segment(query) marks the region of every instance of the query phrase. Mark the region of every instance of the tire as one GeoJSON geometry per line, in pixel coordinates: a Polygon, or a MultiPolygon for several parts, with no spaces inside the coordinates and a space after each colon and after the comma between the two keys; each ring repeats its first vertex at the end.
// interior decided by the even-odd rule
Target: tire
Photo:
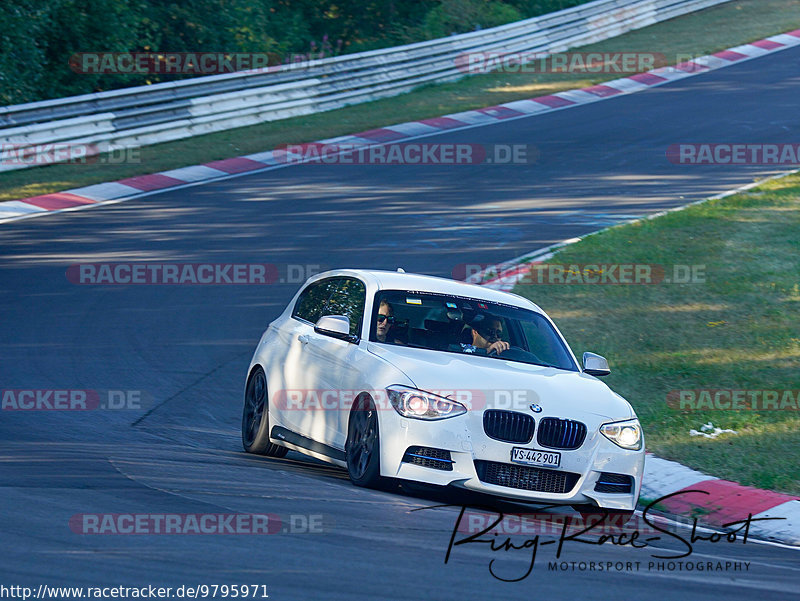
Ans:
{"type": "Polygon", "coordinates": [[[269,456],[278,458],[284,457],[289,449],[269,442],[268,396],[265,373],[259,365],[252,371],[247,383],[244,402],[242,421],[242,441],[244,450],[249,453],[269,456]]]}
{"type": "Polygon", "coordinates": [[[384,488],[386,481],[380,475],[380,440],[378,426],[377,412],[373,401],[368,397],[361,397],[355,402],[350,414],[348,426],[348,433],[346,445],[346,460],[348,472],[351,481],[357,486],[372,488],[384,488]]]}

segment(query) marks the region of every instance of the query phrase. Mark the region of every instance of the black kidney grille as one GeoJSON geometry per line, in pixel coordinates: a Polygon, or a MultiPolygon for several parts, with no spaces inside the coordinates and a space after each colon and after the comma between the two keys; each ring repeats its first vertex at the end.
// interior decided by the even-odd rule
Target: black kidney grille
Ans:
{"type": "Polygon", "coordinates": [[[523,466],[480,460],[476,460],[475,465],[478,476],[482,482],[506,487],[531,491],[562,494],[570,492],[580,478],[579,474],[533,467],[523,466]]]}
{"type": "Polygon", "coordinates": [[[629,475],[602,472],[595,486],[594,490],[598,492],[609,493],[631,493],[633,489],[633,478],[629,475]]]}
{"type": "Polygon", "coordinates": [[[450,451],[442,449],[416,446],[408,447],[401,461],[424,467],[446,471],[453,471],[453,464],[450,451]]]}
{"type": "Polygon", "coordinates": [[[583,423],[571,420],[554,418],[544,418],[540,420],[537,439],[539,445],[550,448],[561,449],[576,449],[580,447],[586,439],[587,429],[583,423]]]}
{"type": "Polygon", "coordinates": [[[505,442],[514,443],[527,443],[531,441],[533,437],[535,426],[535,421],[531,416],[518,412],[502,410],[488,410],[484,412],[483,418],[484,432],[491,438],[505,442]]]}

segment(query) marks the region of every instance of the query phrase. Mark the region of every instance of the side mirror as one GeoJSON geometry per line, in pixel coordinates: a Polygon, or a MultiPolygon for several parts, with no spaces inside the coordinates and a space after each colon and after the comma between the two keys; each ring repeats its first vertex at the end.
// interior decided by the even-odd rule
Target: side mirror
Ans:
{"type": "Polygon", "coordinates": [[[610,369],[607,360],[603,357],[594,353],[588,352],[583,353],[583,372],[596,377],[603,377],[610,374],[610,369]]]}
{"type": "Polygon", "coordinates": [[[328,315],[320,318],[314,327],[314,331],[319,334],[347,341],[347,342],[358,343],[358,336],[349,334],[350,328],[350,324],[348,316],[336,315],[328,315]]]}

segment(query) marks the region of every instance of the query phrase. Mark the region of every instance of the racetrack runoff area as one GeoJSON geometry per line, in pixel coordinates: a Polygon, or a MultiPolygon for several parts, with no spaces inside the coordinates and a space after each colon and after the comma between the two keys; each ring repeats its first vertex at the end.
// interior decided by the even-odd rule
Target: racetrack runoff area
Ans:
{"type": "Polygon", "coordinates": [[[614,358],[608,384],[633,403],[645,429],[648,451],[707,473],[756,487],[800,495],[800,467],[792,451],[800,445],[800,323],[797,319],[800,295],[800,174],[794,174],[723,199],[712,200],[661,216],[607,229],[557,251],[553,257],[523,274],[515,290],[543,307],[556,321],[576,351],[591,350],[614,358]],[[621,266],[638,269],[645,276],[623,280],[608,276],[608,272],[621,266]],[[733,431],[710,437],[716,428],[733,431]],[[710,422],[715,428],[700,429],[710,422]]]}

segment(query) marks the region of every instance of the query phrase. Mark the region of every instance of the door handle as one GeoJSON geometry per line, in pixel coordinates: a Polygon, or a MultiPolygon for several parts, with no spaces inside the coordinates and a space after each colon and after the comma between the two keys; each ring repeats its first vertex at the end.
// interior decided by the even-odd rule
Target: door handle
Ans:
{"type": "Polygon", "coordinates": [[[308,335],[299,335],[298,337],[298,341],[302,344],[306,344],[308,343],[310,339],[308,335]]]}

